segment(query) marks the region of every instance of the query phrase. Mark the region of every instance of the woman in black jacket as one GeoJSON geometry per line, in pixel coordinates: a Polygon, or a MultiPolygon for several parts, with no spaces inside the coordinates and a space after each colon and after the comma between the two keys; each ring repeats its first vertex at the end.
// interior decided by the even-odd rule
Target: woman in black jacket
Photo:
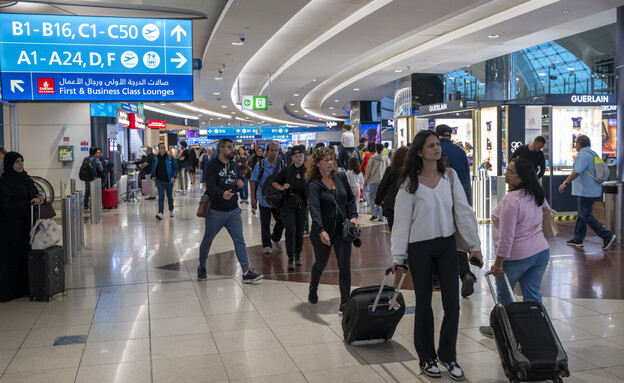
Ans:
{"type": "Polygon", "coordinates": [[[28,255],[30,249],[31,205],[41,205],[44,201],[44,197],[40,195],[32,179],[24,170],[24,163],[23,158],[18,152],[9,152],[4,158],[4,171],[0,180],[0,303],[24,296],[29,294],[28,255]]]}
{"type": "Polygon", "coordinates": [[[342,232],[343,222],[347,219],[355,224],[360,230],[355,200],[345,175],[338,173],[336,156],[333,147],[315,149],[306,173],[306,179],[308,183],[308,192],[310,213],[312,220],[312,227],[310,238],[315,253],[315,262],[312,267],[308,298],[309,302],[315,304],[318,300],[317,290],[320,279],[329,259],[332,246],[336,255],[339,271],[339,286],[341,298],[339,309],[339,316],[343,314],[350,292],[351,282],[350,261],[352,244],[342,239],[342,232]]]}
{"type": "Polygon", "coordinates": [[[392,231],[392,228],[394,220],[394,211],[395,199],[399,189],[399,185],[398,184],[402,168],[408,153],[408,147],[402,146],[393,153],[390,166],[386,170],[378,187],[374,203],[383,207],[383,214],[387,219],[390,231],[392,231]]]}

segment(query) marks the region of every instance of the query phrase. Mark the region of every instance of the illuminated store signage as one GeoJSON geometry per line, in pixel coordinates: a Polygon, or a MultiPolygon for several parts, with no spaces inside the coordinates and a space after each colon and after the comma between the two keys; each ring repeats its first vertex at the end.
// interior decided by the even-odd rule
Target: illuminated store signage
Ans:
{"type": "Polygon", "coordinates": [[[426,115],[434,113],[445,112],[464,108],[464,104],[462,100],[457,100],[459,101],[454,101],[429,105],[421,106],[419,108],[419,115],[426,115]]]}
{"type": "Polygon", "coordinates": [[[3,100],[15,101],[193,101],[192,63],[192,22],[188,20],[149,19],[17,14],[0,14],[0,64],[3,100]]]}
{"type": "Polygon", "coordinates": [[[599,95],[587,94],[559,95],[555,95],[549,94],[546,98],[546,103],[554,105],[613,105],[616,103],[616,99],[615,95],[607,94],[599,95]]]}
{"type": "Polygon", "coordinates": [[[117,125],[120,126],[124,127],[128,127],[130,126],[130,122],[128,114],[125,110],[119,109],[117,111],[117,125]]]}
{"type": "Polygon", "coordinates": [[[148,120],[148,128],[153,129],[166,129],[166,121],[164,120],[148,120]]]}
{"type": "Polygon", "coordinates": [[[129,116],[129,128],[134,129],[145,129],[145,121],[144,116],[140,115],[136,113],[130,113],[129,116]]]}

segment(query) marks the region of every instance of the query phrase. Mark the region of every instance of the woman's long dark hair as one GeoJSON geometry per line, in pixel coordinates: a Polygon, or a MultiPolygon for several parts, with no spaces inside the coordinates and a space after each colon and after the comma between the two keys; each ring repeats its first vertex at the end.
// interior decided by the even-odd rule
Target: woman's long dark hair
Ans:
{"type": "Polygon", "coordinates": [[[401,170],[402,169],[409,150],[406,146],[402,146],[393,151],[390,167],[392,173],[400,174],[401,170]]]}
{"type": "Polygon", "coordinates": [[[537,176],[536,170],[532,163],[526,159],[520,158],[515,158],[510,161],[510,163],[514,163],[515,167],[515,171],[521,181],[517,186],[511,190],[524,190],[525,194],[533,197],[537,206],[542,206],[544,202],[545,196],[543,189],[539,183],[537,176]]]}
{"type": "MultiPolygon", "coordinates": [[[[425,130],[418,133],[414,138],[401,171],[401,175],[399,181],[399,185],[402,185],[407,179],[409,182],[406,189],[409,193],[415,193],[419,185],[418,176],[423,167],[423,161],[419,154],[423,150],[427,137],[434,136],[439,139],[439,136],[433,131],[425,130]]],[[[445,171],[448,166],[447,162],[442,158],[437,161],[437,169],[440,174],[444,175],[445,171]]]]}

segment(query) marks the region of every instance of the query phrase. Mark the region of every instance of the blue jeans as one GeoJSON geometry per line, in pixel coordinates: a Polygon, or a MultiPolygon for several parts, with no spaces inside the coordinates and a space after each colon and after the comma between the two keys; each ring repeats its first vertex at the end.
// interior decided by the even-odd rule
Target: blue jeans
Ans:
{"type": "Polygon", "coordinates": [[[158,212],[163,214],[164,208],[164,204],[165,192],[167,197],[168,203],[169,211],[173,211],[174,207],[173,196],[172,192],[173,190],[173,183],[164,181],[157,180],[158,198],[158,212]]]}
{"type": "Polygon", "coordinates": [[[371,211],[371,215],[374,216],[378,217],[379,219],[383,219],[383,213],[381,207],[380,207],[375,204],[375,200],[377,191],[379,184],[377,183],[370,183],[372,184],[368,184],[368,199],[371,211]]]}
{"type": "Polygon", "coordinates": [[[604,240],[609,240],[612,235],[592,214],[593,206],[594,202],[599,201],[601,197],[578,197],[578,215],[574,232],[574,240],[581,241],[586,237],[587,229],[587,225],[600,237],[604,240]]]}
{"type": "Polygon", "coordinates": [[[245,274],[249,269],[249,264],[246,246],[244,239],[241,215],[241,208],[237,208],[231,211],[225,211],[211,210],[209,216],[205,220],[205,232],[199,250],[199,255],[200,266],[205,268],[212,242],[220,230],[225,226],[234,244],[236,256],[243,271],[245,274]]]}
{"type": "Polygon", "coordinates": [[[241,189],[239,193],[240,193],[240,199],[243,200],[247,200],[248,198],[248,179],[243,178],[243,181],[244,185],[241,189]]]}
{"type": "MultiPolygon", "coordinates": [[[[523,301],[528,302],[533,301],[542,302],[540,291],[541,282],[550,258],[550,250],[546,249],[530,257],[519,260],[507,260],[503,262],[503,269],[509,280],[512,290],[518,282],[522,291],[523,301]]],[[[497,294],[499,302],[512,302],[507,287],[503,277],[496,277],[497,294]]]]}

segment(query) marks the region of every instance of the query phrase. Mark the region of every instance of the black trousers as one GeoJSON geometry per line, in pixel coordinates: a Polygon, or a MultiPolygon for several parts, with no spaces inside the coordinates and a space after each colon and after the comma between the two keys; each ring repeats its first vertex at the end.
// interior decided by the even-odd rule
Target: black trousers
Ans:
{"type": "Polygon", "coordinates": [[[303,206],[300,208],[294,208],[282,207],[281,212],[283,224],[285,228],[286,248],[288,258],[292,258],[296,255],[300,255],[302,251],[303,239],[303,232],[305,227],[305,223],[307,215],[307,206],[303,206]]]}
{"type": "MultiPolygon", "coordinates": [[[[470,270],[468,259],[468,253],[463,252],[459,251],[456,251],[458,264],[458,274],[460,278],[463,278],[464,274],[469,273],[473,276],[475,280],[477,279],[475,275],[470,270]]],[[[436,270],[434,270],[433,275],[433,279],[435,280],[439,279],[438,275],[436,270]]]]}
{"type": "Polygon", "coordinates": [[[408,247],[408,254],[409,266],[414,286],[416,300],[414,334],[414,343],[420,361],[439,358],[440,361],[449,362],[456,360],[456,345],[460,312],[459,297],[458,267],[457,260],[455,238],[451,237],[440,237],[430,240],[410,243],[408,247]],[[434,269],[438,271],[440,282],[444,315],[439,337],[439,349],[437,355],[434,344],[434,317],[431,305],[432,293],[432,273],[434,269]]]}
{"type": "Polygon", "coordinates": [[[331,246],[324,245],[320,238],[320,234],[314,229],[309,236],[314,250],[315,260],[311,272],[311,279],[310,286],[317,287],[323,272],[329,260],[332,247],[335,253],[339,270],[339,286],[341,298],[341,304],[346,303],[349,297],[351,284],[351,276],[350,263],[352,244],[345,242],[342,238],[341,232],[330,235],[331,239],[331,246]]]}
{"type": "Polygon", "coordinates": [[[278,209],[267,207],[259,206],[260,210],[261,229],[262,247],[272,247],[271,241],[277,242],[281,239],[284,227],[280,212],[278,209]],[[275,219],[275,223],[272,234],[270,230],[271,216],[275,219]]]}

